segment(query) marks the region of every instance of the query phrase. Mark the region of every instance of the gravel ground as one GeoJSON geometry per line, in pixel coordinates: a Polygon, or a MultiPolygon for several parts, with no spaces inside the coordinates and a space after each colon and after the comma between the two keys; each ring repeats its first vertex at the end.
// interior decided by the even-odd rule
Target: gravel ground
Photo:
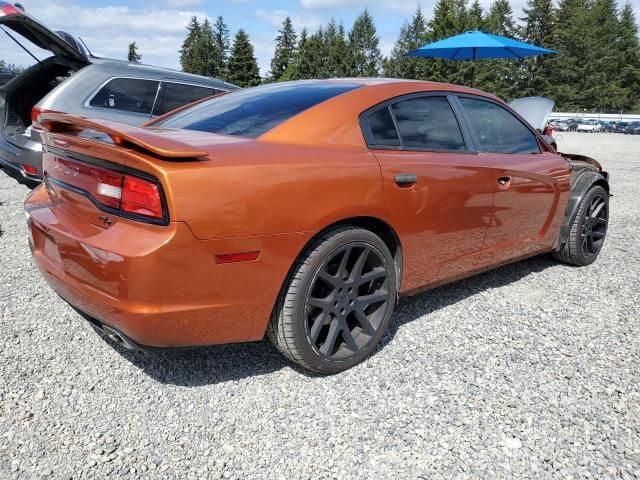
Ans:
{"type": "Polygon", "coordinates": [[[640,223],[640,137],[609,134],[564,134],[559,143],[562,150],[593,155],[612,173],[613,193],[610,231],[601,257],[594,265],[582,269],[561,265],[546,257],[528,260],[402,301],[381,347],[371,359],[347,372],[329,378],[309,375],[288,365],[268,342],[148,354],[126,352],[105,342],[46,286],[30,260],[21,203],[28,190],[5,175],[0,175],[0,223],[5,232],[0,239],[0,478],[374,478],[640,478],[640,251],[636,244],[640,223]]]}

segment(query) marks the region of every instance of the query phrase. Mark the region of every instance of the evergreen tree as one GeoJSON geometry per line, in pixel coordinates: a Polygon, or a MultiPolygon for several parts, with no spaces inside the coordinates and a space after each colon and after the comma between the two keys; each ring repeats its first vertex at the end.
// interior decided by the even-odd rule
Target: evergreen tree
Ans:
{"type": "Polygon", "coordinates": [[[589,67],[587,53],[589,46],[587,39],[592,25],[589,18],[589,11],[591,4],[591,0],[560,0],[554,16],[553,27],[553,39],[554,49],[560,53],[551,56],[547,59],[551,79],[553,83],[550,89],[558,109],[571,111],[583,108],[584,103],[581,91],[584,87],[584,78],[589,67]]]}
{"type": "MultiPolygon", "coordinates": [[[[488,91],[508,100],[518,96],[516,81],[521,66],[518,60],[498,59],[476,61],[475,81],[474,86],[488,91]]],[[[514,37],[516,33],[516,27],[511,6],[508,0],[495,0],[491,6],[485,21],[485,28],[489,33],[509,37],[514,37]]]]}
{"type": "Polygon", "coordinates": [[[591,26],[586,44],[587,50],[586,54],[588,67],[584,72],[584,84],[578,96],[581,108],[591,108],[600,111],[617,111],[624,107],[624,93],[621,88],[619,74],[622,67],[622,56],[618,46],[618,14],[616,0],[596,0],[589,10],[590,22],[591,26]]]}
{"type": "Polygon", "coordinates": [[[468,12],[467,17],[466,28],[469,30],[484,30],[485,26],[485,22],[484,13],[480,4],[478,0],[474,0],[468,12]]]}
{"type": "MultiPolygon", "coordinates": [[[[464,0],[438,0],[434,8],[434,14],[427,26],[426,41],[430,43],[455,35],[462,33],[467,29],[467,17],[466,4],[464,0]]],[[[440,60],[427,58],[423,60],[425,72],[425,78],[435,81],[464,84],[470,81],[470,62],[440,60]]]]}
{"type": "Polygon", "coordinates": [[[336,26],[335,20],[332,18],[325,31],[325,38],[324,47],[326,50],[326,77],[330,78],[332,77],[337,78],[347,76],[349,71],[348,56],[348,48],[343,25],[336,26]]]}
{"type": "Polygon", "coordinates": [[[351,31],[349,33],[348,45],[349,55],[349,75],[356,77],[375,77],[379,75],[382,64],[382,55],[379,48],[379,41],[373,19],[368,10],[366,8],[356,19],[351,31]]]}
{"type": "Polygon", "coordinates": [[[412,79],[419,79],[425,77],[424,59],[412,57],[405,57],[404,54],[417,49],[425,43],[425,38],[427,31],[427,23],[420,7],[418,7],[410,23],[405,22],[401,29],[399,38],[396,42],[389,58],[384,60],[384,75],[388,77],[412,79]]]}
{"type": "Polygon", "coordinates": [[[227,64],[229,53],[230,44],[229,35],[229,30],[222,16],[218,16],[213,26],[213,41],[214,45],[213,66],[212,76],[218,78],[225,79],[227,74],[227,64]]]}
{"type": "Polygon", "coordinates": [[[491,6],[485,22],[485,29],[489,32],[493,34],[502,36],[513,37],[516,31],[515,24],[513,17],[513,12],[509,0],[495,0],[491,6]]]}
{"type": "MultiPolygon", "coordinates": [[[[271,73],[274,80],[359,76],[377,76],[383,70],[385,76],[422,79],[469,84],[472,62],[406,57],[402,55],[430,42],[476,29],[510,37],[518,37],[527,42],[556,50],[559,54],[519,60],[478,60],[475,65],[475,86],[508,99],[518,96],[543,95],[555,99],[557,109],[573,111],[595,110],[608,111],[640,109],[640,43],[634,10],[629,3],[618,9],[617,0],[559,0],[558,8],[554,8],[554,0],[527,0],[519,28],[515,23],[509,0],[494,0],[486,16],[478,0],[437,0],[432,18],[427,22],[419,7],[410,20],[403,25],[390,57],[382,61],[376,29],[369,11],[365,9],[357,18],[349,34],[333,20],[311,35],[304,29],[298,37],[289,18],[285,19],[276,38],[276,50],[271,63],[271,73]]],[[[220,16],[212,26],[207,19],[201,23],[194,16],[189,23],[187,35],[180,51],[180,60],[184,71],[224,78],[241,86],[256,85],[260,77],[253,49],[246,34],[241,30],[234,39],[232,53],[229,59],[229,30],[220,16]]],[[[129,47],[131,61],[140,61],[135,41],[129,47]]]]}
{"type": "Polygon", "coordinates": [[[617,47],[620,53],[622,66],[618,76],[622,88],[624,93],[624,105],[621,109],[636,111],[640,111],[640,44],[638,38],[638,29],[632,5],[627,2],[622,9],[618,26],[618,34],[617,47]]]}
{"type": "Polygon", "coordinates": [[[216,77],[219,72],[219,64],[218,66],[219,57],[214,42],[214,36],[213,27],[207,18],[201,25],[199,33],[192,48],[194,64],[191,73],[212,77],[216,77]]]}
{"type": "MultiPolygon", "coordinates": [[[[528,0],[527,5],[523,10],[524,16],[521,20],[523,24],[521,31],[522,41],[547,48],[554,49],[553,30],[554,10],[552,0],[528,0]]],[[[519,95],[526,96],[540,95],[549,96],[551,76],[548,61],[550,57],[545,55],[541,55],[527,59],[524,63],[519,82],[519,95]]]]}
{"type": "Polygon", "coordinates": [[[133,63],[137,64],[142,62],[142,57],[138,52],[136,42],[133,42],[129,44],[128,49],[128,62],[133,63]]]}
{"type": "Polygon", "coordinates": [[[259,70],[255,56],[253,47],[246,33],[241,28],[237,33],[234,39],[228,64],[228,72],[227,77],[229,82],[233,83],[241,87],[249,87],[258,85],[260,82],[259,70]]]}
{"type": "Polygon", "coordinates": [[[331,76],[328,70],[329,52],[327,46],[324,28],[320,27],[317,32],[310,36],[307,43],[306,53],[308,62],[311,65],[309,78],[328,78],[331,76]]]}
{"type": "Polygon", "coordinates": [[[307,47],[308,39],[308,32],[306,28],[302,28],[296,49],[296,54],[292,63],[288,67],[281,80],[296,80],[310,77],[304,77],[304,69],[307,68],[302,66],[301,60],[306,54],[304,53],[307,47]]]}
{"type": "Polygon", "coordinates": [[[282,27],[278,32],[276,39],[276,45],[274,55],[271,61],[271,76],[274,81],[279,81],[283,79],[290,66],[294,63],[296,54],[296,45],[297,37],[291,19],[287,16],[283,22],[282,27]]]}
{"type": "Polygon", "coordinates": [[[309,79],[320,78],[325,68],[326,62],[326,58],[324,55],[324,33],[322,29],[308,37],[307,30],[303,30],[298,48],[298,54],[292,79],[309,79]]]}
{"type": "Polygon", "coordinates": [[[193,16],[190,21],[187,27],[188,33],[180,51],[180,61],[183,71],[190,73],[196,73],[199,69],[198,61],[194,51],[196,44],[201,32],[201,26],[196,16],[193,16]]]}

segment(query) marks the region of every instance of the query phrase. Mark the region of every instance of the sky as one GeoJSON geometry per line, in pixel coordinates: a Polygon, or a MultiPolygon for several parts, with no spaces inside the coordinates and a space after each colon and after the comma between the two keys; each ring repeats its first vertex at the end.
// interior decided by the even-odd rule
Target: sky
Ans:
{"type": "MultiPolygon", "coordinates": [[[[95,55],[120,59],[126,59],[128,43],[135,41],[143,58],[143,63],[171,68],[179,69],[179,50],[186,33],[186,25],[193,14],[202,20],[206,17],[213,19],[219,15],[223,16],[233,35],[239,29],[244,29],[251,39],[262,75],[267,75],[278,29],[287,14],[291,17],[298,33],[304,26],[312,32],[333,17],[349,30],[358,13],[367,7],[375,18],[382,54],[389,55],[404,21],[410,18],[419,4],[428,18],[432,15],[434,0],[283,0],[279,1],[259,0],[105,0],[22,0],[21,3],[29,13],[54,30],[63,30],[83,39],[95,55]]],[[[0,36],[0,58],[10,63],[29,65],[34,62],[4,34],[0,36]]],[[[511,0],[515,18],[521,17],[526,0],[511,0]]],[[[632,0],[637,18],[640,18],[640,0],[632,0]]],[[[480,0],[486,10],[492,0],[480,0]]]]}

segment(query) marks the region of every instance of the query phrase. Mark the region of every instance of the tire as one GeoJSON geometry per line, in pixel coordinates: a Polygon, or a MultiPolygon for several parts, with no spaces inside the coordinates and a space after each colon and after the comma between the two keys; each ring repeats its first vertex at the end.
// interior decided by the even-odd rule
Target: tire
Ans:
{"type": "Polygon", "coordinates": [[[603,187],[595,185],[585,194],[580,203],[577,214],[571,226],[570,232],[566,242],[554,255],[558,261],[577,266],[585,266],[595,262],[602,248],[606,235],[608,225],[609,203],[609,196],[603,187]]]}
{"type": "Polygon", "coordinates": [[[370,231],[352,226],[344,226],[328,231],[311,244],[294,266],[279,297],[267,330],[270,340],[285,357],[311,371],[326,374],[334,374],[350,368],[367,358],[376,347],[387,328],[395,306],[397,295],[397,276],[394,260],[386,244],[376,235],[370,231]]]}

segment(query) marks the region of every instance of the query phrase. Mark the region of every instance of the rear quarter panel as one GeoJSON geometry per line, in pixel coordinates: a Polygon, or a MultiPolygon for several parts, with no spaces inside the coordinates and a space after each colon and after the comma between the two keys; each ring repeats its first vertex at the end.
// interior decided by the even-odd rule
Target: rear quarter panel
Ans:
{"type": "MultiPolygon", "coordinates": [[[[300,232],[316,232],[336,221],[353,216],[373,216],[385,219],[387,214],[378,161],[365,148],[341,148],[277,145],[256,141],[239,142],[231,141],[229,146],[219,145],[209,160],[179,164],[166,162],[155,172],[161,177],[167,194],[171,220],[186,222],[198,239],[215,239],[282,234],[300,232]]],[[[130,152],[127,156],[127,166],[148,170],[150,166],[144,156],[130,152]]],[[[158,160],[153,160],[153,165],[158,166],[158,160]]]]}

